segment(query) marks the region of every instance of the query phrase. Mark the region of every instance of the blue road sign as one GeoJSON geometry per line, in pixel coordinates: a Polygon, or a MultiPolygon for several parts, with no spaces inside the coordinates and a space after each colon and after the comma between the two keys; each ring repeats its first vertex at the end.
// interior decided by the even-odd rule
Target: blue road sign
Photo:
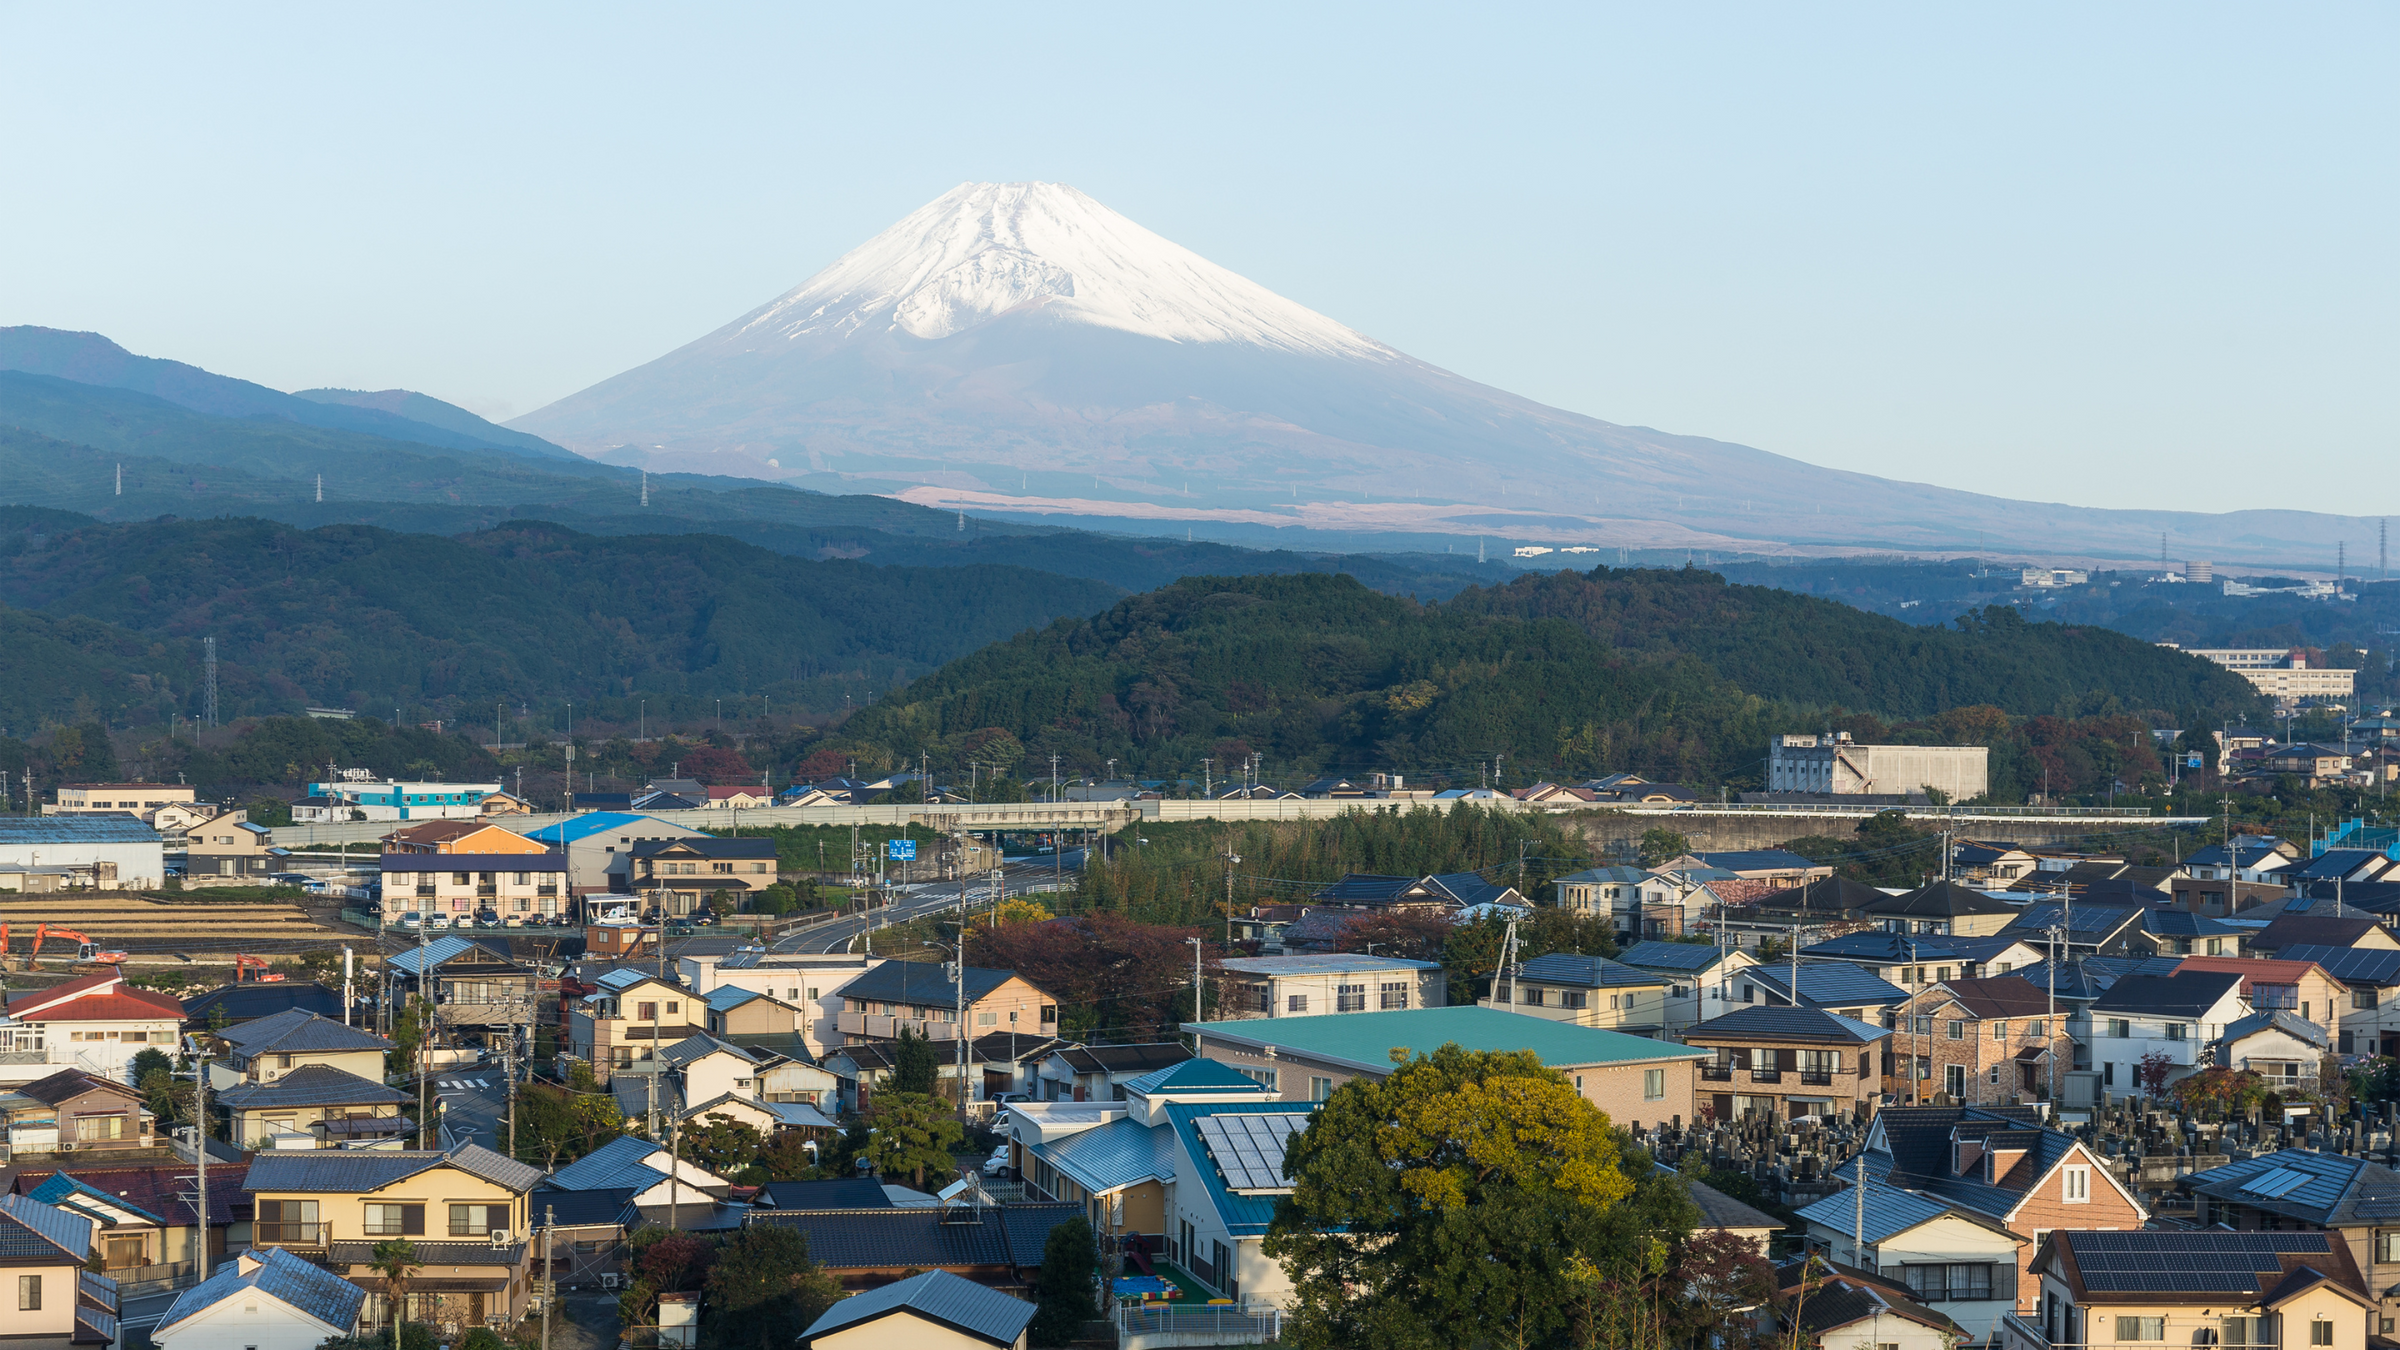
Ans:
{"type": "Polygon", "coordinates": [[[895,839],[886,842],[886,860],[903,861],[914,861],[917,855],[917,844],[915,840],[895,839]]]}
{"type": "Polygon", "coordinates": [[[2186,766],[2190,768],[2201,768],[2203,764],[2203,757],[2200,753],[2192,752],[2187,755],[2186,766]]]}

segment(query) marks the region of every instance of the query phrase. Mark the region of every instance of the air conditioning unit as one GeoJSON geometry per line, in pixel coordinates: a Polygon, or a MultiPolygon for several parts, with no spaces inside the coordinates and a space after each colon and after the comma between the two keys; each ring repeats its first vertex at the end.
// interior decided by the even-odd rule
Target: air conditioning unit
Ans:
{"type": "Polygon", "coordinates": [[[602,1272],[600,1276],[601,1288],[605,1290],[614,1290],[620,1288],[620,1272],[602,1272]]]}
{"type": "Polygon", "coordinates": [[[511,1245],[511,1236],[508,1231],[499,1229],[489,1231],[489,1240],[491,1247],[497,1249],[511,1245]]]}

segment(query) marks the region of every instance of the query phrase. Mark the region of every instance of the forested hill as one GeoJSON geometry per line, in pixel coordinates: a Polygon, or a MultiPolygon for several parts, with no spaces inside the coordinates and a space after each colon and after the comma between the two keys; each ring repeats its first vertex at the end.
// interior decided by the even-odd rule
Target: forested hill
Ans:
{"type": "Polygon", "coordinates": [[[1763,697],[1901,719],[1931,716],[1953,708],[1988,704],[2016,716],[2089,714],[2122,709],[2200,710],[2214,717],[2253,714],[2260,705],[2246,680],[2212,663],[2100,627],[2025,622],[2014,608],[1989,607],[1947,626],[1915,625],[1818,597],[1753,585],[1729,585],[1721,575],[1701,570],[1600,569],[1528,576],[1497,587],[1467,589],[1446,604],[1450,612],[1520,620],[1563,619],[1622,652],[1698,657],[1727,679],[1763,697]]]}
{"type": "Polygon", "coordinates": [[[0,599],[11,631],[57,659],[9,660],[6,706],[10,718],[74,719],[79,696],[109,705],[85,710],[144,722],[197,714],[194,655],[202,637],[218,638],[224,716],[294,711],[309,703],[424,716],[427,704],[566,699],[610,709],[647,696],[658,714],[671,700],[764,695],[840,708],[846,693],[860,704],[902,680],[1027,628],[1104,609],[1119,593],[1100,583],[1011,567],[908,568],[794,559],[713,535],[590,537],[555,525],[525,523],[455,539],[340,525],[308,530],[245,519],[102,525],[47,511],[0,507],[0,599]]]}
{"type": "Polygon", "coordinates": [[[1125,601],[1095,619],[1058,622],[957,661],[854,717],[842,732],[865,756],[972,758],[992,727],[1007,731],[1039,760],[1054,749],[1078,768],[1110,759],[1148,774],[1197,773],[1204,756],[1227,766],[1257,751],[1282,771],[1437,770],[1472,783],[1491,755],[1533,748],[1545,759],[1585,767],[1635,767],[1675,777],[1715,777],[1734,746],[1755,746],[1768,731],[1769,709],[1693,660],[1621,656],[1565,621],[1499,622],[1375,593],[1344,576],[1193,578],[1125,601]]]}
{"type": "Polygon", "coordinates": [[[856,716],[839,733],[865,763],[898,763],[924,753],[949,764],[1022,754],[1030,777],[1056,752],[1071,773],[1117,768],[1159,778],[1198,777],[1204,757],[1221,767],[1260,753],[1279,783],[1307,774],[1397,771],[1473,787],[1495,756],[1506,755],[1512,784],[1629,771],[1701,785],[1760,787],[1766,737],[1835,720],[1873,736],[1992,745],[1995,795],[2006,801],[2049,778],[2057,790],[2157,767],[2143,720],[2121,713],[2163,694],[2184,710],[2248,707],[2247,685],[2233,692],[2195,660],[2104,633],[2088,638],[1994,616],[1969,633],[1933,633],[1805,597],[1775,595],[1747,612],[1713,576],[1673,573],[1533,580],[1438,606],[1378,595],[1345,577],[1195,578],[1126,601],[1094,619],[1056,622],[956,661],[856,716]],[[1613,646],[1563,614],[1606,615],[1610,608],[1585,592],[1617,586],[1628,647],[1613,646]],[[1861,712],[1872,697],[1935,715],[1892,728],[1861,712]],[[1805,631],[1812,622],[1848,636],[1846,645],[1805,631]],[[1690,624],[1695,641],[1671,641],[1674,624],[1690,624]],[[1755,654],[1745,644],[1783,644],[1755,654]]]}

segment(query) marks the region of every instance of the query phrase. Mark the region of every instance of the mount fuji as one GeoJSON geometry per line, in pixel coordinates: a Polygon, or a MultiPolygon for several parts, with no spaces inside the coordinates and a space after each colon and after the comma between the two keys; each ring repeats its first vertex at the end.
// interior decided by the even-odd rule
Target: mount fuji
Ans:
{"type": "Polygon", "coordinates": [[[1424,363],[1216,265],[1060,183],[959,185],[779,297],[716,331],[509,424],[609,462],[769,479],[850,482],[927,505],[1150,523],[1211,522],[1351,531],[1486,534],[1563,545],[1761,549],[1980,550],[2155,558],[2161,530],[2210,539],[2215,559],[2285,560],[2327,553],[2346,519],[2298,512],[2241,512],[2228,517],[2031,504],[1826,468],[1736,444],[1613,424],[1539,404],[1424,363]]]}

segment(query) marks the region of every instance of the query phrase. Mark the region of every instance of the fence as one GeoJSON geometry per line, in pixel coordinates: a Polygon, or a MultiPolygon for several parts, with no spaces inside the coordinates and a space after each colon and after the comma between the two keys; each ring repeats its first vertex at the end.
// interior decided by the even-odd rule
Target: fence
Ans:
{"type": "Polygon", "coordinates": [[[1253,1312],[1226,1305],[1207,1305],[1184,1308],[1120,1304],[1111,1310],[1110,1324],[1118,1331],[1121,1345],[1137,1337],[1167,1336],[1195,1338],[1181,1344],[1202,1345],[1251,1344],[1276,1340],[1280,1332],[1280,1309],[1253,1312]]]}

